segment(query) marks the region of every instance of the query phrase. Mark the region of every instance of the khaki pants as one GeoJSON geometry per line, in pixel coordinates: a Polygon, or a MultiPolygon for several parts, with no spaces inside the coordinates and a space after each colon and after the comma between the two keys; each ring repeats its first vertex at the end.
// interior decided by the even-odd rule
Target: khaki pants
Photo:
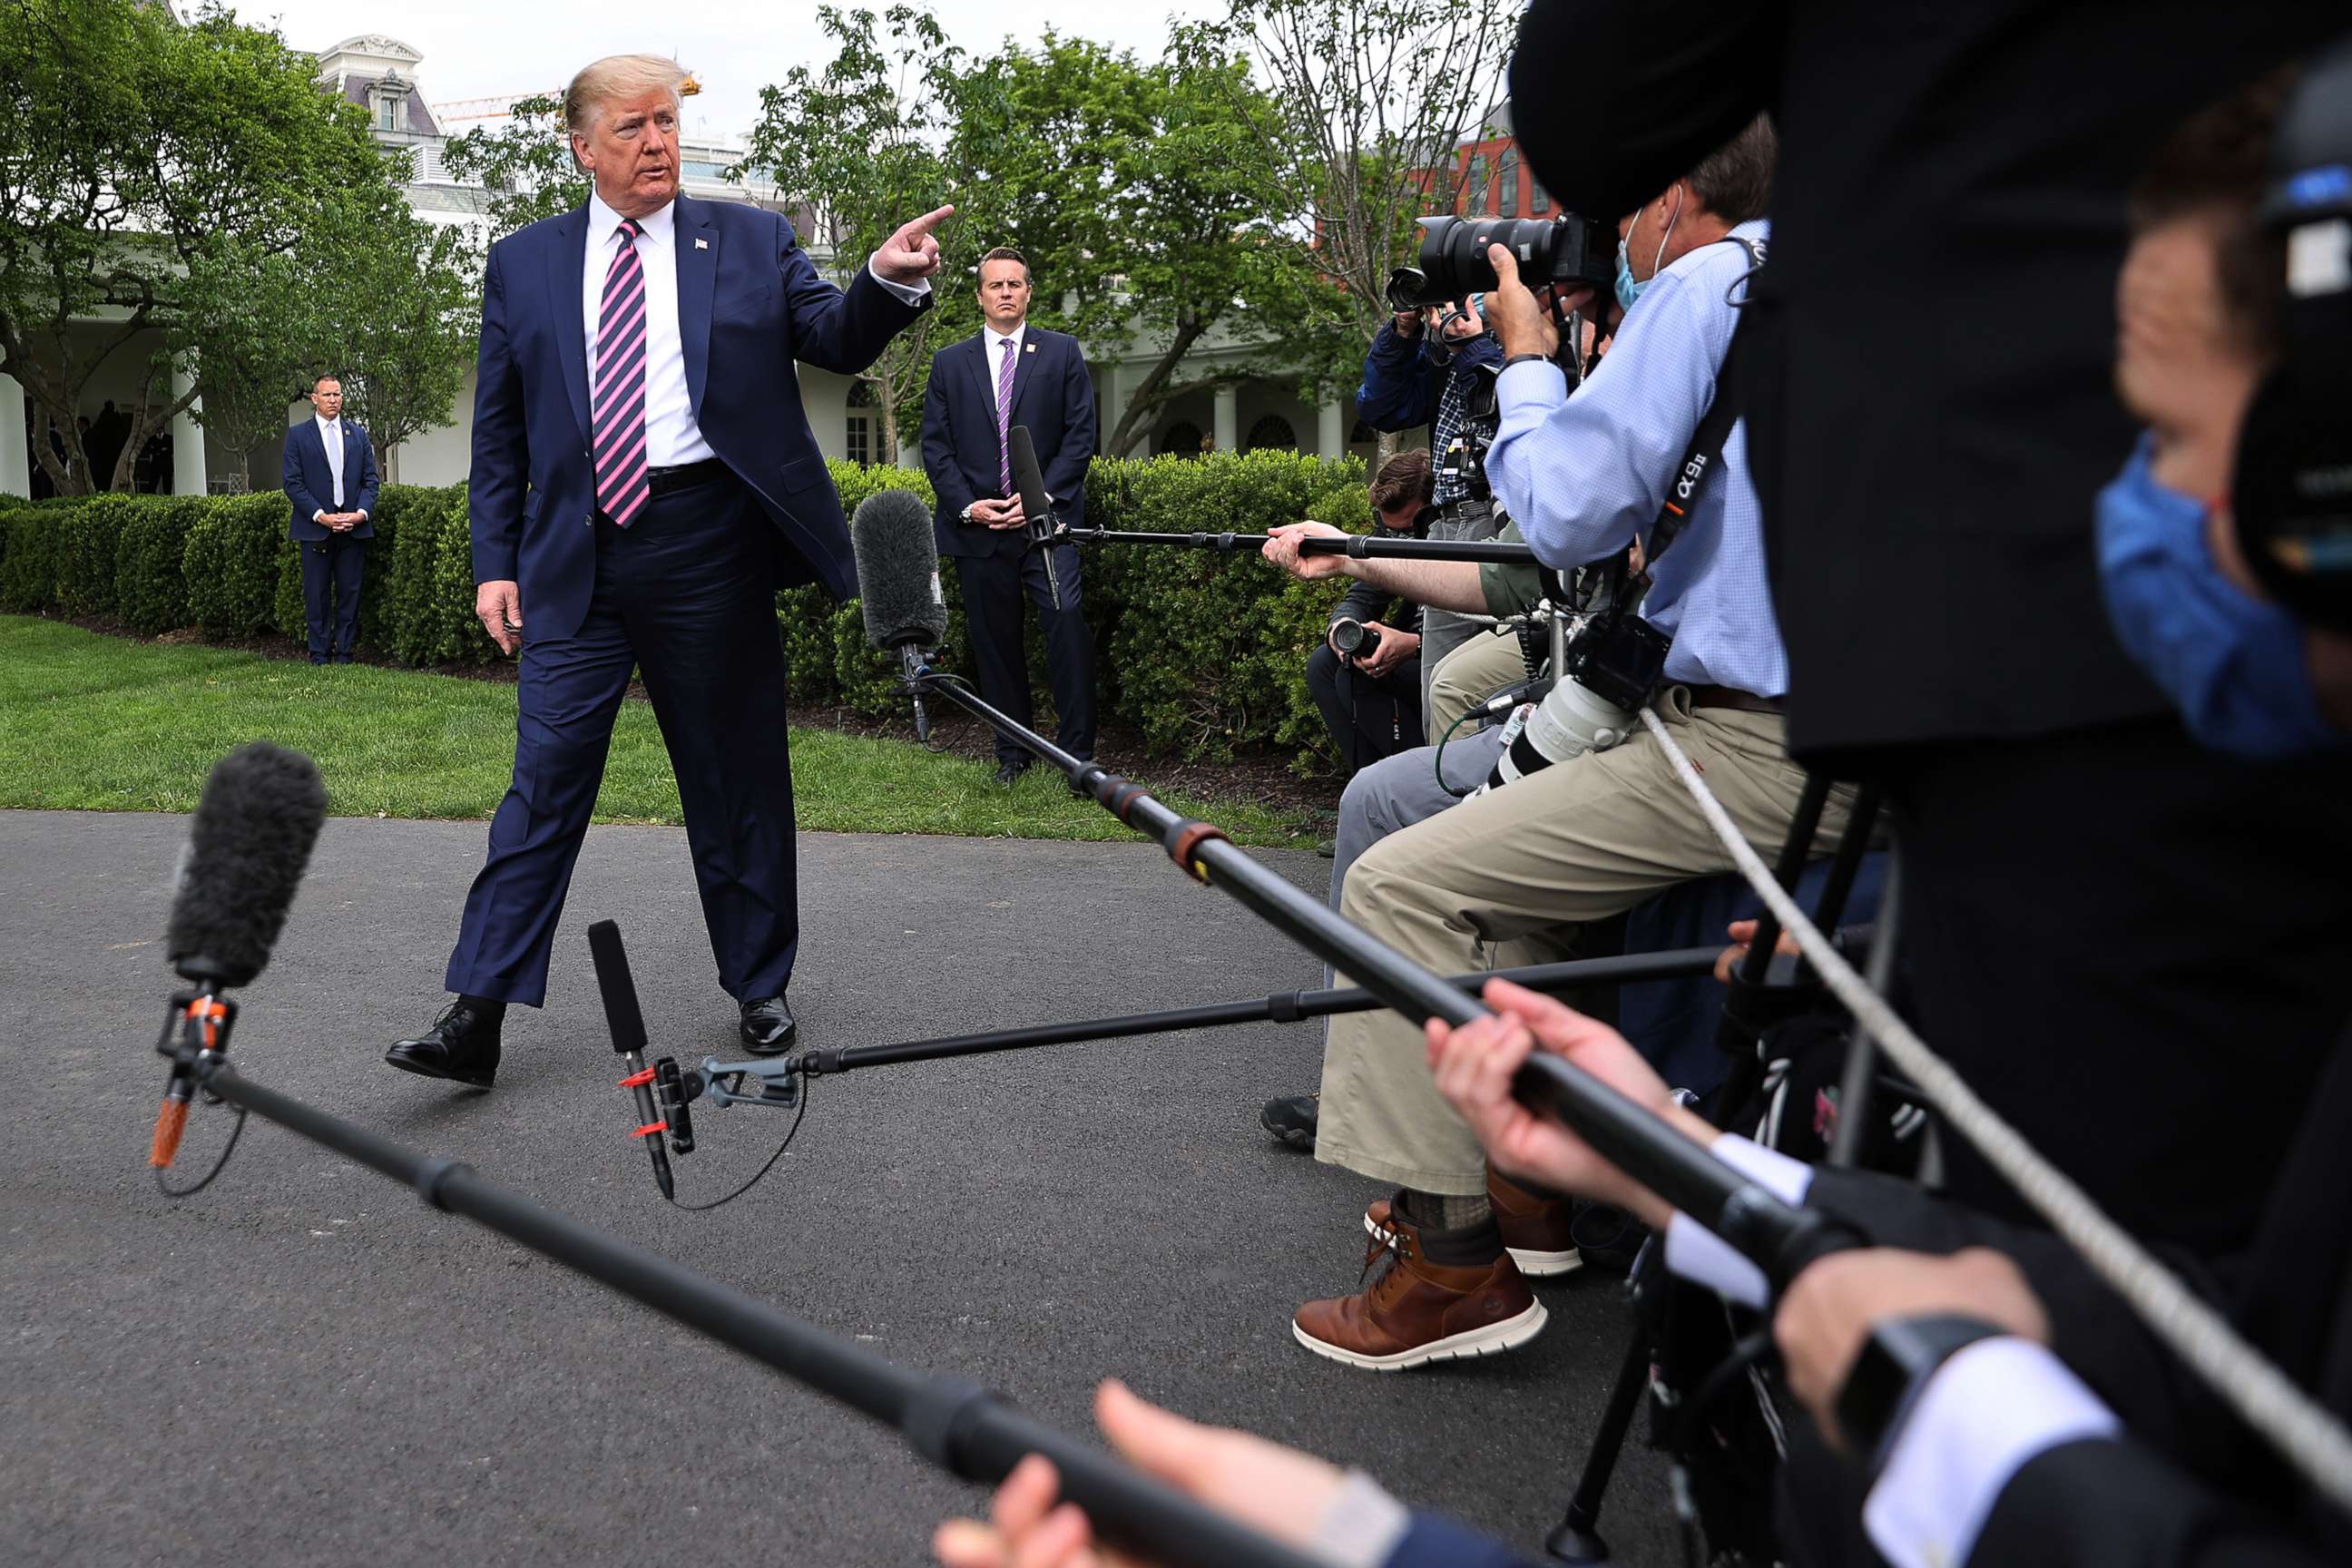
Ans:
{"type": "Polygon", "coordinates": [[[1449,727],[1472,707],[1503,688],[1525,679],[1526,669],[1517,637],[1482,628],[1444,658],[1432,672],[1424,712],[1425,744],[1438,745],[1449,727]]]}
{"type": "MultiPolygon", "coordinates": [[[[1366,851],[1349,870],[1339,902],[1344,917],[1440,974],[1508,965],[1556,952],[1561,926],[1614,916],[1670,886],[1730,869],[1732,865],[1656,741],[1643,728],[1612,750],[1575,757],[1391,835],[1366,851]]],[[[1334,1018],[1328,1034],[1315,1157],[1418,1191],[1466,1197],[1486,1192],[1485,1156],[1475,1136],[1433,1089],[1421,1028],[1385,1010],[1334,1018]]],[[[1685,689],[1666,689],[1654,705],[1739,829],[1769,861],[1777,855],[1805,784],[1804,772],[1786,757],[1780,717],[1712,707],[1693,712],[1685,689]]],[[[1846,825],[1852,789],[1832,790],[1815,838],[1825,853],[1846,825]]]]}

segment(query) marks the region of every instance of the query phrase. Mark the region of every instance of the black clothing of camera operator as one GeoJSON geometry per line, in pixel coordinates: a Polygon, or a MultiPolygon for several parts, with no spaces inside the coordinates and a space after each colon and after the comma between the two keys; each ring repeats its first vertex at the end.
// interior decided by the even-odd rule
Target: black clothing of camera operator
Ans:
{"type": "MultiPolygon", "coordinates": [[[[1334,607],[1328,619],[1326,641],[1309,656],[1305,675],[1337,747],[1345,776],[1422,742],[1425,661],[1422,653],[1425,610],[1412,600],[1360,579],[1334,607]]],[[[1429,454],[1409,449],[1384,463],[1369,489],[1378,531],[1394,536],[1425,537],[1438,512],[1431,502],[1432,469],[1429,454]]]]}
{"type": "MultiPolygon", "coordinates": [[[[1394,433],[1427,426],[1433,472],[1432,495],[1440,513],[1427,537],[1442,540],[1491,540],[1498,524],[1473,454],[1491,439],[1496,424],[1491,380],[1504,355],[1484,320],[1481,297],[1474,295],[1456,305],[1399,312],[1377,333],[1369,351],[1356,404],[1358,416],[1373,429],[1394,433]],[[1458,438],[1465,451],[1448,456],[1458,438]]],[[[1427,676],[1444,657],[1473,635],[1474,626],[1446,612],[1429,612],[1423,621],[1423,700],[1427,702],[1427,676]]]]}

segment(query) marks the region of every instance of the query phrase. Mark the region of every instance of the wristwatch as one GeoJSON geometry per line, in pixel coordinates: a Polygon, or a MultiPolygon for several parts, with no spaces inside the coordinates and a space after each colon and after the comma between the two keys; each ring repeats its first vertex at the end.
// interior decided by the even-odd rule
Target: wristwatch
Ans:
{"type": "Polygon", "coordinates": [[[960,521],[966,525],[971,524],[973,521],[973,504],[966,504],[960,513],[960,521]]]}
{"type": "Polygon", "coordinates": [[[1550,356],[1538,353],[1523,353],[1507,356],[1502,363],[1501,369],[1507,370],[1515,365],[1524,363],[1550,363],[1550,356]]]}

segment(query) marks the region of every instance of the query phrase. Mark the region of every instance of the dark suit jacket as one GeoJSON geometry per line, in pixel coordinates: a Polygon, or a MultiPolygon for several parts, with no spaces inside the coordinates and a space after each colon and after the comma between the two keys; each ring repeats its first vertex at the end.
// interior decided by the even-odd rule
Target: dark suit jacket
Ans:
{"type": "Polygon", "coordinates": [[[1740,337],[1750,459],[1765,510],[1774,601],[1790,662],[1789,745],[1808,761],[1851,748],[2039,734],[2161,712],[2162,699],[2120,652],[2101,609],[2092,543],[2093,498],[2127,458],[2135,432],[2112,391],[2115,283],[2127,238],[2124,193],[2161,138],[2193,110],[2345,28],[2343,0],[2260,0],[2229,8],[2226,26],[2196,0],[2094,5],[2007,0],[1929,7],[1863,0],[1534,0],[1510,73],[1516,133],[1532,171],[1566,208],[1607,220],[1656,195],[1762,110],[1772,110],[1780,139],[1770,261],[1752,288],[1740,337]]]}
{"type": "MultiPolygon", "coordinates": [[[[996,367],[989,363],[989,334],[984,331],[935,353],[929,379],[921,435],[924,466],[936,492],[935,530],[940,552],[960,557],[1019,552],[1025,545],[1020,530],[994,531],[961,522],[960,512],[977,499],[1002,499],[1001,448],[997,434],[996,367]]],[[[1097,423],[1090,379],[1076,339],[1039,326],[1027,324],[1015,369],[1010,425],[1026,426],[1032,436],[1043,480],[1059,520],[1074,528],[1084,522],[1087,468],[1095,451],[1097,423]]]]}
{"type": "MultiPolygon", "coordinates": [[[[678,320],[686,375],[696,423],[716,455],[751,489],[779,532],[778,585],[818,581],[838,598],[855,596],[855,571],[842,506],[803,414],[793,361],[850,374],[869,366],[895,333],[929,305],[901,303],[862,268],[846,293],[820,277],[785,218],[757,207],[679,197],[675,200],[678,320]]],[[[586,206],[528,226],[491,247],[485,283],[468,498],[476,581],[517,581],[529,639],[571,637],[584,618],[594,581],[594,488],[582,293],[588,216],[586,206]]]]}
{"type": "MultiPolygon", "coordinates": [[[[373,513],[378,499],[379,477],[370,441],[362,429],[348,419],[342,420],[345,505],[334,505],[333,478],[316,418],[309,418],[288,431],[283,452],[282,486],[292,505],[289,538],[299,542],[317,542],[332,536],[332,531],[312,520],[319,511],[356,510],[373,513]]],[[[345,537],[373,538],[373,520],[362,520],[345,537]]]]}
{"type": "MultiPolygon", "coordinates": [[[[2120,1417],[2129,1441],[2076,1443],[2044,1452],[2022,1467],[2000,1495],[1981,1530],[1971,1563],[2070,1565],[2340,1563],[2352,1560],[2352,1520],[2326,1505],[2198,1379],[2185,1370],[2065,1246],[2045,1232],[1989,1219],[1883,1178],[1826,1168],[1816,1174],[1807,1203],[1860,1225],[1876,1242],[1937,1252],[1990,1244],[2017,1258],[2050,1318],[2053,1348],[2120,1417]]],[[[2167,1258],[2191,1287],[2226,1309],[2248,1340],[2340,1418],[2352,1418],[2352,1035],[2345,1037],[2306,1102],[2272,1101],[2287,1152],[2250,1253],[2217,1263],[2179,1255],[2167,1258]]],[[[1832,1512],[1851,1523],[1853,1508],[1822,1503],[1851,1468],[1814,1453],[1810,1476],[1794,1474],[1800,1515],[1817,1522],[1832,1512]]],[[[1816,1537],[1811,1560],[1872,1561],[1852,1533],[1840,1547],[1816,1537]]]]}

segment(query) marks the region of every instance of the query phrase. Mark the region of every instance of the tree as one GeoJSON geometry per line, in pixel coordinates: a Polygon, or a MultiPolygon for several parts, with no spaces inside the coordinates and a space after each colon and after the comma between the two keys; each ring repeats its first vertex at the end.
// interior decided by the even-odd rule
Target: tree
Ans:
{"type": "Polygon", "coordinates": [[[376,216],[320,273],[332,287],[325,314],[329,331],[310,360],[312,372],[336,371],[344,384],[347,411],[367,430],[381,468],[391,450],[414,435],[447,424],[478,347],[483,258],[465,229],[421,222],[402,206],[376,216]]]}
{"type": "Polygon", "coordinates": [[[488,191],[491,239],[500,238],[531,223],[585,205],[592,182],[574,162],[562,119],[562,102],[555,96],[539,95],[514,103],[509,121],[494,130],[480,126],[447,142],[443,152],[443,166],[456,179],[478,183],[488,191]]]}
{"type": "Polygon", "coordinates": [[[1299,224],[1294,237],[1307,263],[1340,291],[1362,342],[1391,315],[1382,295],[1389,272],[1412,259],[1417,215],[1454,210],[1462,189],[1457,148],[1465,137],[1484,129],[1489,109],[1497,102],[1519,6],[1502,0],[1234,0],[1223,20],[1178,28],[1178,53],[1210,49],[1244,54],[1264,79],[1264,92],[1234,100],[1251,126],[1255,151],[1249,174],[1275,190],[1299,224]]]}
{"type": "MultiPolygon", "coordinates": [[[[930,12],[899,3],[878,20],[888,28],[886,48],[874,12],[819,6],[818,28],[835,45],[835,58],[817,73],[800,66],[761,92],[762,115],[750,136],[748,154],[726,172],[730,180],[766,177],[811,221],[803,241],[829,249],[837,281],[851,279],[899,226],[948,202],[956,184],[942,153],[964,52],[950,43],[930,12]]],[[[913,423],[925,387],[938,314],[932,310],[894,337],[877,362],[855,378],[870,386],[882,423],[882,449],[895,461],[901,425],[913,423]]]]}
{"type": "Polygon", "coordinates": [[[63,494],[123,485],[147,437],[194,403],[199,385],[172,391],[172,371],[191,370],[199,338],[233,336],[233,321],[265,300],[273,259],[291,254],[307,228],[355,196],[390,188],[395,173],[370,140],[363,112],[318,89],[313,58],[210,7],[182,26],[165,8],[127,0],[18,0],[0,12],[0,369],[18,381],[64,437],[71,467],[37,441],[34,451],[63,494]],[[111,474],[93,476],[73,416],[93,374],[152,333],[129,432],[111,474]],[[94,350],[78,344],[75,323],[105,323],[94,350]]]}
{"type": "Polygon", "coordinates": [[[1048,35],[1034,54],[1013,46],[969,72],[958,88],[958,123],[949,162],[961,174],[962,235],[1020,247],[1041,279],[1034,314],[1074,333],[1097,353],[1117,353],[1143,340],[1155,351],[1153,363],[1117,411],[1107,412],[1106,452],[1124,453],[1147,431],[1167,402],[1207,380],[1296,371],[1313,381],[1339,303],[1281,235],[1286,219],[1276,184],[1265,180],[1252,119],[1274,114],[1252,84],[1244,62],[1213,52],[1184,52],[1150,66],[1087,40],[1048,35]],[[1220,327],[1254,345],[1213,377],[1180,378],[1189,354],[1220,327]]]}

